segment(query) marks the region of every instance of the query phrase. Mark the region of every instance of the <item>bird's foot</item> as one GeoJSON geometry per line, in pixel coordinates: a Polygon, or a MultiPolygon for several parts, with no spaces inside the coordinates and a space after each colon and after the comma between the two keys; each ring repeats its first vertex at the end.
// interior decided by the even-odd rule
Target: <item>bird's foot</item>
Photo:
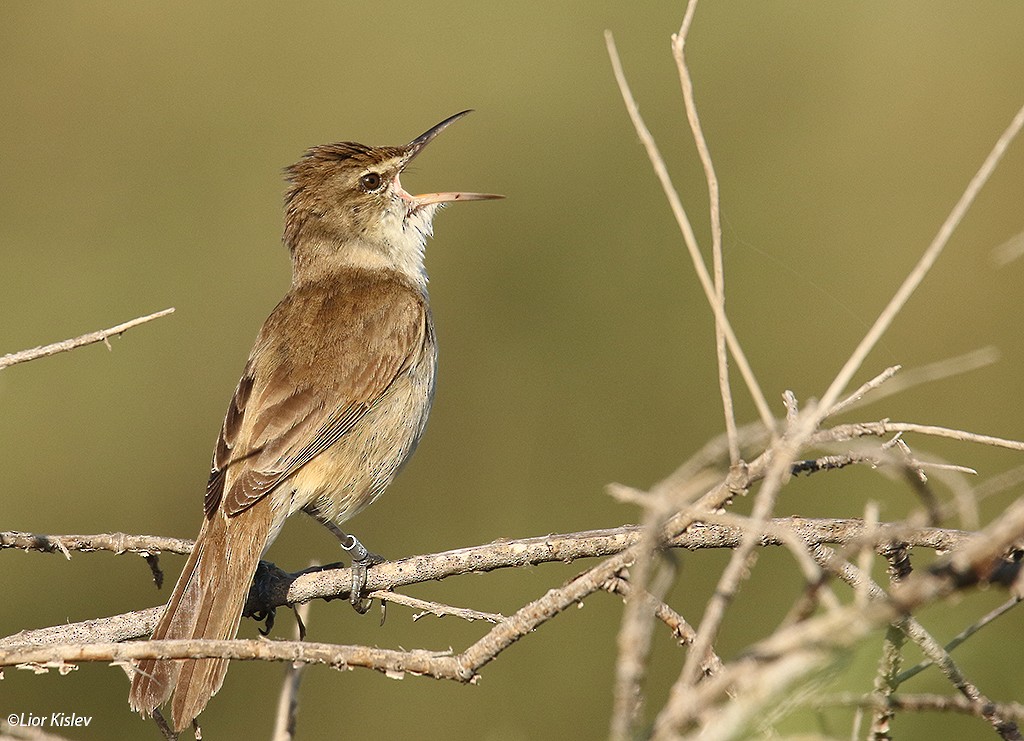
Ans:
{"type": "Polygon", "coordinates": [[[351,556],[352,585],[350,595],[350,602],[355,610],[361,614],[367,612],[373,600],[363,599],[362,595],[366,585],[368,567],[387,561],[382,557],[369,551],[354,535],[346,534],[346,538],[340,539],[340,546],[351,556]]]}

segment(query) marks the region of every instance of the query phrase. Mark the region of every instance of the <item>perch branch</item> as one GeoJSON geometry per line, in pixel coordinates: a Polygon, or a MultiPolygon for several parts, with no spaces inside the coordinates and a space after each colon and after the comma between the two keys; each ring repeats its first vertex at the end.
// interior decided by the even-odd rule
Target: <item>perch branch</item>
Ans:
{"type": "MultiPolygon", "coordinates": [[[[616,528],[504,541],[383,563],[368,569],[367,590],[387,591],[413,584],[432,581],[463,574],[555,562],[570,562],[577,559],[616,555],[639,542],[643,531],[638,525],[616,528]]],[[[40,645],[67,642],[113,642],[145,637],[151,633],[163,609],[159,606],[144,610],[82,622],[24,631],[0,639],[0,647],[18,644],[40,645]]],[[[784,529],[809,545],[861,543],[866,529],[859,519],[778,518],[771,521],[758,542],[764,546],[782,546],[785,540],[773,532],[784,529]]],[[[313,600],[346,597],[352,581],[348,568],[280,575],[268,591],[271,606],[279,607],[313,600]]],[[[899,524],[881,524],[876,531],[875,548],[884,548],[893,542],[945,552],[966,545],[971,534],[960,530],[936,528],[909,528],[899,524]]],[[[743,535],[744,526],[697,523],[665,543],[667,547],[688,549],[735,548],[743,535]]],[[[100,542],[100,536],[77,536],[82,538],[100,542]]],[[[65,541],[69,536],[49,536],[65,541]]],[[[155,543],[168,539],[154,538],[155,543]]]]}

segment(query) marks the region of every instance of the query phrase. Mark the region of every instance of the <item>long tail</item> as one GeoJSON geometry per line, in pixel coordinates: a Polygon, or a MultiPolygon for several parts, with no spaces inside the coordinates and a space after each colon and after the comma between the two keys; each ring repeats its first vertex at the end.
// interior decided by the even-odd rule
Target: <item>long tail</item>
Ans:
{"type": "MultiPolygon", "coordinates": [[[[220,510],[205,520],[194,547],[153,635],[152,639],[231,639],[236,635],[245,601],[260,557],[267,543],[272,524],[270,502],[266,500],[229,520],[220,510]]],[[[130,706],[145,717],[173,696],[172,721],[175,731],[182,731],[194,720],[222,685],[229,663],[223,659],[145,660],[140,661],[133,679],[129,697],[130,706]]]]}

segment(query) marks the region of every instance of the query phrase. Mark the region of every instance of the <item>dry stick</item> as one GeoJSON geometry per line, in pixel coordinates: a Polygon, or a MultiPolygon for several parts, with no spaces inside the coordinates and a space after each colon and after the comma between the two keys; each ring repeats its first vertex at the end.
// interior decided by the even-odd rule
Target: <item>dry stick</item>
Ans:
{"type": "MultiPolygon", "coordinates": [[[[579,558],[620,554],[641,540],[641,528],[630,527],[496,543],[384,563],[370,569],[367,577],[370,590],[387,590],[462,574],[579,558]]],[[[82,622],[25,631],[0,639],[0,648],[18,645],[53,645],[63,643],[94,643],[122,641],[149,636],[159,618],[163,605],[136,612],[82,622]]],[[[864,524],[858,519],[829,519],[781,518],[770,522],[760,542],[764,546],[782,546],[783,538],[773,535],[776,530],[785,529],[811,546],[823,543],[843,545],[864,542],[864,524]]],[[[278,606],[347,596],[352,577],[347,569],[303,574],[272,592],[273,604],[278,606]]],[[[947,552],[969,543],[970,534],[962,531],[933,528],[910,528],[898,524],[879,526],[875,547],[895,542],[947,552]]],[[[690,549],[713,548],[735,548],[743,536],[744,528],[713,524],[694,524],[685,532],[667,541],[665,546],[690,549]]]]}
{"type": "Polygon", "coordinates": [[[462,681],[469,681],[450,655],[422,650],[400,651],[359,646],[349,646],[310,642],[245,639],[223,640],[196,639],[192,640],[168,640],[119,643],[61,644],[50,646],[34,646],[16,645],[8,648],[0,647],[0,665],[37,667],[42,669],[67,667],[69,662],[99,661],[104,662],[147,659],[198,658],[225,658],[235,660],[295,661],[328,665],[336,668],[365,667],[393,674],[406,672],[462,681]]]}
{"type": "Polygon", "coordinates": [[[892,433],[911,432],[961,441],[982,444],[1020,452],[1024,452],[1024,442],[1016,440],[1002,438],[937,426],[881,420],[876,422],[858,423],[839,425],[816,432],[808,441],[810,445],[817,445],[828,442],[844,441],[867,436],[882,437],[892,433]]]}
{"type": "Polygon", "coordinates": [[[711,648],[725,615],[743,579],[748,575],[759,535],[763,531],[774,508],[776,497],[789,474],[798,449],[810,435],[818,417],[814,404],[811,407],[794,414],[785,437],[773,444],[766,454],[770,460],[764,482],[755,500],[751,518],[751,527],[731,556],[708,603],[698,630],[698,635],[679,675],[670,692],[670,697],[655,722],[655,736],[662,737],[673,735],[674,720],[685,714],[681,709],[688,706],[692,708],[688,700],[692,688],[700,678],[699,669],[700,656],[711,648]]]}
{"type": "Polygon", "coordinates": [[[119,335],[136,326],[173,313],[176,310],[172,307],[152,314],[134,319],[104,330],[96,331],[49,345],[41,346],[12,353],[0,357],[0,370],[13,365],[64,352],[83,346],[99,342],[106,342],[110,337],[119,335]]]}
{"type": "MultiPolygon", "coordinates": [[[[392,674],[408,672],[472,682],[478,669],[507,647],[546,620],[605,584],[629,562],[630,554],[624,553],[609,559],[560,590],[553,590],[539,600],[523,608],[457,658],[428,652],[399,652],[353,647],[340,647],[321,644],[296,646],[264,641],[203,642],[175,646],[170,643],[93,646],[61,646],[59,656],[53,657],[44,652],[46,647],[36,649],[19,646],[12,650],[30,652],[13,655],[0,653],[0,662],[11,661],[42,663],[52,658],[67,660],[90,658],[101,660],[136,658],[152,655],[162,658],[177,656],[224,656],[228,658],[257,658],[283,660],[299,660],[345,666],[365,666],[392,674]]],[[[781,686],[806,672],[811,663],[804,657],[797,664],[784,666],[790,674],[777,674],[781,686]]],[[[928,600],[941,592],[938,588],[906,592],[904,609],[912,609],[915,600],[928,600]]],[[[986,533],[983,544],[987,549],[999,548],[1008,533],[986,533]]],[[[1019,512],[1011,509],[1006,528],[1024,528],[1024,508],[1019,512]]],[[[837,633],[835,625],[826,625],[818,640],[845,637],[847,633],[837,633]]],[[[970,558],[992,557],[990,553],[980,554],[968,546],[965,551],[970,558]]],[[[860,621],[866,616],[854,615],[860,621]]],[[[735,533],[733,543],[741,534],[735,533]]]]}
{"type": "MultiPolygon", "coordinates": [[[[655,738],[674,737],[678,728],[691,722],[708,707],[707,694],[721,691],[724,687],[714,683],[694,687],[692,657],[704,648],[699,629],[698,638],[687,658],[687,664],[671,691],[669,699],[655,721],[655,738]]],[[[750,556],[742,551],[753,548],[753,538],[748,538],[740,543],[719,583],[719,588],[709,603],[701,629],[716,629],[731,598],[731,590],[735,588],[746,564],[742,559],[750,556]]],[[[984,546],[989,547],[996,542],[1010,542],[1024,532],[1024,503],[1018,512],[1013,506],[1002,519],[988,528],[995,533],[984,546]]],[[[771,461],[775,471],[770,471],[755,506],[754,518],[755,524],[763,515],[762,508],[769,497],[761,498],[767,488],[772,499],[780,482],[781,462],[789,458],[792,451],[781,449],[772,451],[775,456],[771,461]]],[[[773,676],[772,682],[787,682],[789,677],[801,676],[827,659],[829,652],[817,653],[806,661],[796,658],[772,670],[780,673],[773,676]]],[[[783,443],[790,443],[807,435],[806,425],[814,419],[814,410],[806,411],[800,413],[783,443]]],[[[728,712],[741,719],[754,711],[748,702],[728,712]]],[[[904,591],[902,599],[909,603],[923,598],[909,589],[904,591]]],[[[716,734],[726,737],[721,719],[716,717],[716,734]]],[[[751,469],[762,464],[763,456],[750,463],[751,469]]],[[[968,554],[959,557],[961,561],[973,557],[968,546],[968,554]]],[[[779,635],[788,635],[788,631],[779,631],[779,635]]]]}
{"type": "MultiPolygon", "coordinates": [[[[1024,106],[1017,117],[998,142],[948,218],[934,241],[832,383],[818,406],[804,412],[791,428],[791,438],[775,454],[768,477],[758,496],[754,509],[755,521],[764,521],[770,516],[777,493],[797,452],[831,410],[853,375],[940,254],[951,234],[1024,121],[1024,106]]],[[[692,686],[698,678],[696,657],[709,647],[724,616],[724,612],[749,565],[754,546],[754,538],[748,538],[735,551],[704,616],[694,647],[675,686],[666,711],[684,695],[688,686],[692,686]]],[[[611,35],[606,32],[606,39],[615,74],[634,125],[643,141],[682,230],[703,287],[715,311],[716,321],[728,331],[729,325],[720,306],[714,301],[708,278],[687,218],[652,138],[643,123],[624,78],[611,35]]],[[[668,730],[660,724],[661,733],[668,730]]],[[[662,718],[672,715],[664,712],[662,718]]]]}
{"type": "Polygon", "coordinates": [[[238,640],[225,641],[203,640],[148,641],[133,643],[107,643],[80,645],[31,646],[22,644],[0,649],[0,666],[30,665],[45,669],[66,667],[66,662],[91,661],[121,661],[146,658],[222,657],[232,659],[255,659],[319,663],[341,668],[361,666],[398,676],[408,673],[464,682],[475,681],[478,670],[505,649],[562,611],[602,587],[630,561],[628,554],[618,554],[559,589],[553,589],[502,621],[482,638],[458,655],[425,651],[403,651],[290,641],[238,640]]]}
{"type": "MultiPolygon", "coordinates": [[[[869,741],[891,741],[890,726],[896,712],[888,702],[899,686],[898,675],[903,660],[902,649],[906,640],[906,635],[894,622],[888,626],[883,643],[882,652],[874,683],[874,696],[878,704],[874,707],[869,734],[869,741]]],[[[891,550],[887,557],[887,569],[891,586],[903,580],[912,572],[907,550],[901,547],[891,550]]],[[[870,573],[870,564],[867,569],[862,565],[861,569],[862,573],[870,573]]]]}
{"type": "MultiPolygon", "coordinates": [[[[703,289],[715,316],[716,331],[724,334],[757,407],[766,429],[775,430],[774,418],[724,312],[724,283],[712,286],[691,225],[653,138],[643,121],[624,75],[611,33],[606,31],[606,41],[615,76],[629,114],[640,139],[643,143],[675,216],[703,289]]],[[[628,699],[617,693],[617,712],[613,714],[612,737],[623,738],[629,734],[634,713],[627,712],[628,699]]],[[[695,674],[710,646],[698,630],[697,642],[687,658],[687,667],[695,674]]],[[[728,436],[731,460],[738,461],[738,446],[735,429],[728,436]]],[[[753,550],[752,537],[739,550],[746,550],[745,557],[753,550]]],[[[762,508],[760,519],[765,519],[772,509],[770,505],[762,508]]],[[[727,397],[722,397],[728,417],[731,404],[727,397]]],[[[685,20],[681,30],[684,37],[689,24],[685,20]]],[[[691,3],[687,13],[691,19],[695,6],[691,3]]],[[[768,495],[762,497],[762,501],[769,499],[772,487],[768,486],[768,495]]],[[[719,356],[723,363],[720,367],[720,376],[724,367],[724,354],[719,356]]],[[[722,383],[728,387],[727,376],[722,383]]],[[[701,136],[696,136],[700,147],[701,136]]]]}
{"type": "MultiPolygon", "coordinates": [[[[892,382],[888,383],[881,389],[871,394],[870,403],[874,404],[881,400],[903,392],[912,387],[925,383],[933,382],[975,370],[994,364],[1000,357],[998,350],[991,346],[986,346],[961,355],[936,361],[916,368],[901,370],[892,382]]],[[[834,417],[839,409],[846,410],[863,406],[859,401],[853,399],[854,403],[849,405],[837,404],[829,414],[834,417]]],[[[893,368],[899,369],[900,365],[893,368]]]]}
{"type": "Polygon", "coordinates": [[[50,535],[12,531],[0,532],[0,550],[7,548],[15,548],[27,551],[52,552],[62,552],[70,561],[70,552],[110,551],[117,554],[130,553],[150,555],[164,552],[185,555],[191,552],[193,543],[191,540],[147,535],[131,535],[123,533],[111,533],[84,535],[50,535]]]}
{"type": "Polygon", "coordinates": [[[382,590],[376,590],[365,595],[369,599],[377,599],[402,605],[420,611],[411,618],[414,622],[428,614],[438,617],[454,616],[470,622],[481,620],[492,623],[500,622],[505,617],[499,613],[491,613],[465,608],[456,607],[437,602],[425,600],[394,592],[382,590]]]}
{"type": "Polygon", "coordinates": [[[733,552],[706,607],[697,631],[697,637],[679,675],[671,690],[668,702],[656,721],[655,728],[655,738],[672,733],[665,720],[672,716],[671,708],[683,703],[685,697],[701,677],[699,667],[705,653],[711,649],[728,607],[737,593],[740,583],[749,572],[757,542],[774,506],[779,491],[796,451],[791,442],[784,439],[774,452],[763,484],[756,497],[751,516],[751,524],[737,548],[733,552]]]}
{"type": "Polygon", "coordinates": [[[638,500],[645,508],[643,535],[636,548],[635,559],[630,569],[629,582],[634,589],[633,596],[627,598],[617,637],[617,651],[610,738],[625,740],[634,736],[634,728],[642,713],[642,685],[646,677],[653,630],[653,614],[643,596],[649,591],[648,583],[656,548],[663,544],[663,523],[670,513],[678,511],[684,502],[689,503],[718,482],[718,476],[708,471],[700,471],[683,482],[655,485],[649,494],[640,494],[638,500]]]}
{"type": "Polygon", "coordinates": [[[990,258],[997,267],[1004,267],[1024,255],[1024,232],[1019,232],[1011,237],[1004,243],[992,249],[990,253],[990,258]]]}
{"type": "Polygon", "coordinates": [[[993,148],[967,186],[957,203],[941,226],[935,237],[913,269],[839,372],[821,399],[819,410],[823,417],[837,400],[861,366],[863,362],[942,253],[952,234],[1004,155],[1005,151],[1024,125],[1024,106],[1022,106],[1009,125],[996,142],[993,148]]]}
{"type": "MultiPolygon", "coordinates": [[[[654,563],[650,552],[638,554],[634,564],[630,569],[630,579],[637,577],[636,588],[626,595],[626,603],[617,638],[618,656],[615,668],[614,699],[610,737],[624,741],[633,737],[633,730],[643,711],[643,683],[646,677],[656,613],[651,602],[659,603],[674,581],[675,573],[674,562],[666,561],[658,577],[651,579],[654,563]]],[[[625,583],[625,577],[618,575],[605,585],[606,589],[614,588],[613,583],[625,583]]],[[[645,544],[638,547],[642,551],[649,551],[645,544]]],[[[648,532],[657,532],[651,527],[648,532]]]]}
{"type": "MultiPolygon", "coordinates": [[[[1024,600],[1024,596],[1014,596],[1008,601],[996,608],[962,631],[945,645],[944,649],[947,653],[952,651],[981,629],[1019,604],[1024,600]]],[[[916,665],[898,674],[894,679],[894,684],[897,686],[907,681],[935,663],[930,659],[926,659],[916,665]]]]}
{"type": "MultiPolygon", "coordinates": [[[[950,696],[926,693],[894,695],[886,700],[886,707],[896,711],[921,711],[956,712],[979,718],[984,718],[985,707],[961,696],[950,696]]],[[[872,709],[878,708],[878,700],[872,695],[861,695],[845,694],[814,699],[812,705],[818,708],[840,706],[849,706],[872,709]]],[[[1000,715],[1020,723],[1024,723],[1024,705],[1015,703],[993,703],[995,711],[1000,715]]]]}
{"type": "MultiPolygon", "coordinates": [[[[1024,107],[1022,107],[991,152],[940,229],[938,234],[829,387],[818,404],[801,412],[790,427],[783,445],[774,446],[771,468],[754,506],[754,522],[767,519],[773,508],[776,495],[783,482],[791,461],[831,411],[854,374],[858,371],[863,361],[928,272],[948,242],[953,231],[998,163],[1009,144],[1024,124],[1024,107]]],[[[693,657],[711,645],[738,584],[748,570],[754,547],[753,537],[744,541],[734,552],[704,615],[694,646],[655,726],[656,737],[673,734],[674,723],[682,714],[684,722],[687,716],[679,711],[684,706],[693,707],[687,696],[699,677],[693,657]]]]}
{"type": "Polygon", "coordinates": [[[728,368],[728,360],[724,331],[718,317],[725,316],[725,290],[719,184],[707,142],[703,132],[697,110],[692,80],[685,59],[685,43],[696,8],[696,0],[689,1],[679,33],[672,36],[672,48],[681,84],[687,119],[704,171],[708,189],[715,293],[717,305],[715,327],[716,354],[718,366],[720,395],[723,403],[726,432],[729,445],[730,463],[734,465],[741,459],[728,368]]]}
{"type": "Polygon", "coordinates": [[[714,722],[704,724],[700,731],[701,741],[736,738],[751,720],[763,711],[762,694],[770,689],[779,697],[790,686],[832,662],[836,654],[855,645],[876,628],[953,593],[971,574],[983,572],[1024,533],[1024,502],[1018,501],[1009,507],[1001,518],[967,541],[950,557],[948,572],[914,574],[898,587],[889,600],[873,601],[865,610],[854,605],[783,628],[746,650],[743,655],[697,686],[684,704],[674,709],[678,715],[671,719],[674,729],[699,717],[714,714],[714,722]]]}
{"type": "MultiPolygon", "coordinates": [[[[829,586],[822,583],[822,569],[810,556],[807,550],[809,543],[789,528],[777,527],[772,520],[762,526],[764,537],[770,537],[777,540],[787,548],[796,561],[808,583],[816,586],[820,585],[821,598],[826,608],[830,610],[840,609],[841,604],[829,586]]],[[[730,513],[716,513],[703,514],[704,524],[720,524],[737,528],[744,532],[755,529],[750,518],[730,513]]],[[[874,529],[869,532],[866,524],[862,524],[865,538],[861,543],[866,548],[874,543],[867,536],[876,536],[874,529]]]]}
{"type": "Polygon", "coordinates": [[[875,377],[861,385],[860,387],[845,398],[836,403],[828,413],[828,416],[833,416],[844,410],[855,406],[866,396],[870,393],[873,399],[878,395],[872,393],[895,376],[895,375],[902,370],[902,365],[894,365],[886,369],[875,377]]]}
{"type": "MultiPolygon", "coordinates": [[[[902,616],[892,623],[908,637],[914,641],[926,656],[931,659],[958,691],[971,701],[989,707],[991,702],[962,672],[949,654],[914,617],[902,616]]],[[[842,562],[827,547],[819,546],[814,549],[815,558],[825,567],[830,569],[841,579],[857,589],[866,587],[873,600],[885,601],[887,594],[867,574],[846,562],[842,562]]],[[[1020,741],[1021,735],[1014,722],[999,716],[994,710],[985,714],[985,718],[1002,738],[1020,741]]]]}
{"type": "Polygon", "coordinates": [[[727,317],[721,309],[713,283],[701,256],[694,232],[669,175],[664,161],[640,114],[625,77],[611,32],[605,31],[605,38],[615,77],[628,112],[639,137],[645,148],[665,193],[682,234],[699,280],[714,313],[716,321],[722,328],[729,348],[752,397],[762,422],[768,430],[775,431],[775,419],[727,317]]]}
{"type": "MultiPolygon", "coordinates": [[[[661,621],[669,628],[680,645],[686,646],[691,644],[696,633],[692,626],[678,613],[663,601],[649,592],[644,592],[643,597],[657,619],[661,621]]],[[[626,599],[638,591],[632,584],[621,577],[612,579],[607,586],[608,590],[626,599]]],[[[712,654],[707,662],[702,668],[705,674],[711,675],[722,666],[722,661],[717,655],[712,654]]]]}
{"type": "MultiPolygon", "coordinates": [[[[646,676],[647,664],[653,630],[653,616],[645,598],[660,530],[658,526],[664,518],[661,508],[649,507],[646,513],[641,541],[636,547],[637,552],[630,576],[636,589],[625,598],[625,606],[617,635],[617,651],[610,736],[613,741],[626,741],[633,737],[635,726],[642,712],[642,685],[646,676]]],[[[623,581],[622,577],[616,576],[614,581],[623,581]]]]}
{"type": "Polygon", "coordinates": [[[154,709],[152,718],[158,729],[166,741],[178,741],[179,735],[171,727],[165,718],[160,708],[154,709]]]}
{"type": "Polygon", "coordinates": [[[559,588],[549,590],[543,597],[528,604],[490,630],[486,635],[466,649],[456,660],[461,670],[460,678],[470,682],[477,676],[477,672],[505,649],[553,617],[597,590],[601,589],[631,561],[632,553],[630,549],[608,559],[559,588]]]}
{"type": "Polygon", "coordinates": [[[548,620],[606,585],[630,561],[631,555],[628,551],[612,557],[557,589],[553,589],[502,621],[462,653],[454,656],[449,652],[405,651],[293,641],[243,640],[174,640],[41,646],[14,645],[9,647],[0,646],[0,666],[22,665],[40,669],[66,669],[68,662],[95,661],[122,661],[149,658],[206,658],[219,657],[237,660],[269,660],[324,664],[336,668],[365,667],[384,672],[390,676],[401,676],[407,673],[463,682],[475,682],[480,669],[504,650],[548,620]]]}
{"type": "MultiPolygon", "coordinates": [[[[294,662],[288,667],[282,687],[271,741],[292,741],[295,737],[298,707],[298,693],[304,669],[306,665],[298,662],[294,662]]],[[[304,637],[304,626],[308,625],[309,603],[296,607],[296,640],[301,641],[304,637]]]]}

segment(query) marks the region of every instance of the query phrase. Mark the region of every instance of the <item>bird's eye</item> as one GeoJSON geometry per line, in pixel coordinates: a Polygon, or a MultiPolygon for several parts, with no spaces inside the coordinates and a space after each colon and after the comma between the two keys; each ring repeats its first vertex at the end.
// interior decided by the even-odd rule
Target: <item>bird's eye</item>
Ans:
{"type": "Polygon", "coordinates": [[[361,187],[364,191],[371,192],[378,190],[380,188],[382,181],[381,174],[374,172],[368,172],[361,177],[359,181],[361,187]]]}

